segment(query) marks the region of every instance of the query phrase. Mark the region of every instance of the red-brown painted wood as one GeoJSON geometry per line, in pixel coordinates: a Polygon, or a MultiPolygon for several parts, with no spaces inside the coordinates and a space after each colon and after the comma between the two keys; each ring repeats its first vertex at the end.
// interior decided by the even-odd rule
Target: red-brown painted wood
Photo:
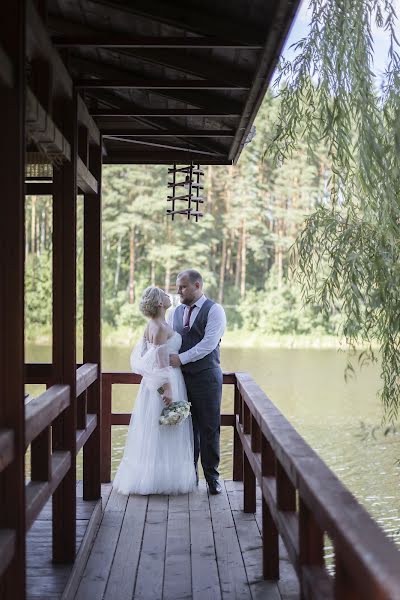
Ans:
{"type": "Polygon", "coordinates": [[[102,160],[102,149],[101,144],[99,146],[91,145],[88,159],[90,168],[97,181],[97,194],[84,195],[84,302],[83,335],[83,358],[85,363],[97,363],[97,378],[90,386],[87,391],[87,406],[88,412],[96,416],[97,425],[85,446],[83,452],[83,495],[85,500],[93,500],[101,497],[101,421],[102,417],[101,404],[101,265],[102,232],[101,227],[101,182],[102,160]]]}
{"type": "Polygon", "coordinates": [[[0,597],[5,600],[23,599],[25,595],[25,486],[24,463],[25,446],[24,421],[24,223],[25,129],[25,39],[26,5],[24,0],[16,3],[12,0],[4,0],[1,5],[2,17],[0,24],[0,37],[3,50],[8,58],[12,72],[13,86],[0,90],[0,147],[1,151],[0,170],[0,183],[1,187],[0,204],[1,215],[0,226],[0,428],[11,430],[14,436],[14,458],[6,469],[0,473],[0,532],[4,528],[2,553],[8,566],[0,581],[0,597]]]}
{"type": "Polygon", "coordinates": [[[70,405],[55,422],[53,426],[53,450],[70,451],[71,463],[66,475],[53,495],[53,560],[60,563],[74,561],[76,549],[76,399],[76,213],[77,169],[77,97],[75,93],[71,101],[60,101],[55,107],[58,123],[63,123],[63,131],[71,146],[71,162],[66,162],[59,168],[54,170],[53,201],[53,354],[54,376],[56,381],[70,386],[70,405]]]}

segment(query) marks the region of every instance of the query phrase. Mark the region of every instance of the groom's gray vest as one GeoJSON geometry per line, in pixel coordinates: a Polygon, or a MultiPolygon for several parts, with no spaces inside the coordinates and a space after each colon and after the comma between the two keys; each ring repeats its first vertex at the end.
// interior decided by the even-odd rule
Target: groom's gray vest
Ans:
{"type": "MultiPolygon", "coordinates": [[[[206,299],[196,317],[191,327],[188,331],[184,331],[183,322],[183,317],[185,305],[179,305],[174,312],[173,329],[182,335],[182,344],[180,350],[180,354],[190,349],[200,342],[204,336],[209,312],[214,303],[211,299],[206,299]]],[[[210,353],[200,360],[182,365],[182,369],[183,373],[191,374],[198,373],[207,369],[219,368],[220,364],[220,349],[219,345],[210,353]]]]}

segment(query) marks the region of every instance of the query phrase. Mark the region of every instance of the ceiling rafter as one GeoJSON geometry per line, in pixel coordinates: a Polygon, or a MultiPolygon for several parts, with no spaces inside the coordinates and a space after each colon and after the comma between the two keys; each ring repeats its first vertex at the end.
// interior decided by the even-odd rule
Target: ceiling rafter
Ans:
{"type": "MultiPolygon", "coordinates": [[[[224,98],[216,94],[204,91],[172,90],[159,90],[152,92],[158,95],[200,108],[211,108],[215,110],[230,111],[241,114],[243,109],[243,104],[229,98],[224,98]]],[[[102,62],[78,58],[71,56],[69,62],[71,68],[81,73],[96,75],[98,77],[113,78],[142,77],[142,74],[131,72],[125,69],[118,68],[102,62]]]]}
{"type": "Polygon", "coordinates": [[[171,0],[164,2],[160,0],[135,0],[135,4],[131,2],[127,3],[117,2],[110,0],[96,0],[96,4],[107,6],[108,10],[123,16],[129,15],[138,16],[157,22],[169,25],[179,30],[205,35],[222,36],[227,39],[234,40],[246,44],[265,43],[266,31],[265,27],[260,27],[256,24],[249,24],[233,21],[217,14],[211,14],[207,11],[195,8],[187,3],[179,5],[171,0]]]}
{"type": "Polygon", "coordinates": [[[201,79],[197,80],[177,79],[152,79],[138,78],[132,75],[123,79],[79,79],[75,81],[75,88],[80,89],[127,89],[150,90],[248,90],[250,86],[242,86],[201,79]]]}
{"type": "Polygon", "coordinates": [[[178,128],[165,130],[137,129],[105,128],[104,126],[100,126],[100,130],[104,137],[112,137],[116,136],[123,137],[185,137],[196,138],[208,137],[229,138],[234,137],[236,131],[230,130],[212,130],[202,129],[198,130],[192,129],[178,128]]]}
{"type": "MultiPolygon", "coordinates": [[[[162,124],[147,118],[137,118],[136,120],[152,127],[157,130],[164,131],[176,127],[176,123],[174,121],[164,120],[162,124]]],[[[226,149],[222,149],[215,143],[207,141],[207,143],[197,140],[191,144],[200,150],[215,152],[222,154],[226,153],[226,149]]],[[[100,93],[100,99],[103,103],[116,107],[118,100],[122,100],[122,103],[125,103],[123,99],[105,90],[96,91],[98,96],[100,93]]],[[[129,103],[130,108],[135,108],[135,104],[129,103]]],[[[100,128],[101,124],[99,124],[100,128]]]]}
{"type": "Polygon", "coordinates": [[[159,142],[154,142],[146,139],[146,141],[128,138],[124,138],[116,136],[112,136],[112,139],[121,142],[129,143],[137,145],[142,145],[152,147],[156,147],[163,148],[171,150],[177,150],[190,153],[196,152],[198,154],[216,156],[224,156],[224,154],[216,152],[211,151],[199,150],[195,150],[189,146],[179,146],[171,144],[166,144],[159,142]]]}
{"type": "Polygon", "coordinates": [[[125,34],[112,34],[100,33],[83,36],[53,36],[52,41],[55,46],[63,48],[74,47],[84,47],[94,48],[101,47],[105,48],[162,49],[251,49],[261,49],[263,45],[258,44],[245,45],[239,42],[235,42],[218,38],[213,36],[201,37],[177,37],[157,36],[151,37],[129,36],[125,34]]]}
{"type": "Polygon", "coordinates": [[[125,107],[121,106],[119,110],[105,109],[90,110],[93,117],[100,117],[104,118],[113,117],[151,117],[156,118],[185,117],[225,117],[236,117],[241,116],[240,113],[229,111],[219,111],[211,109],[159,109],[135,108],[131,105],[128,102],[125,107]]]}
{"type": "MultiPolygon", "coordinates": [[[[251,72],[214,56],[206,62],[199,60],[198,56],[193,54],[183,53],[176,50],[166,49],[159,51],[153,49],[129,50],[119,48],[118,55],[132,59],[163,66],[176,71],[181,72],[199,77],[247,85],[251,82],[251,72]]],[[[71,21],[66,21],[55,16],[50,16],[48,20],[52,30],[64,36],[82,35],[92,35],[104,33],[71,21]]]]}

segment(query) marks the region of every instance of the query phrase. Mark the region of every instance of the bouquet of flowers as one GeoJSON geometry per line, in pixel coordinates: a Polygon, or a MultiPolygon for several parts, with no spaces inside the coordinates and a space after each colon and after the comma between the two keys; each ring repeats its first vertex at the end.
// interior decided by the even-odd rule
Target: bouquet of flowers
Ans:
{"type": "Polygon", "coordinates": [[[177,401],[179,402],[174,402],[169,406],[163,409],[159,418],[159,425],[175,425],[179,424],[185,420],[189,416],[191,403],[183,401],[177,401]]]}

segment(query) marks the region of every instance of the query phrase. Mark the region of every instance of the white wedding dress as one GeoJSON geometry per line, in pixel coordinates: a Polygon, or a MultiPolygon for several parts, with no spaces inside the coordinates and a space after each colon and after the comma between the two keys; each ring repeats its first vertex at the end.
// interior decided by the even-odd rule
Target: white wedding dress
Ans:
{"type": "Polygon", "coordinates": [[[159,346],[150,343],[143,338],[135,347],[131,356],[131,367],[134,372],[142,375],[142,380],[130,422],[124,454],[113,483],[113,487],[122,494],[175,494],[186,493],[193,490],[196,484],[194,461],[192,421],[190,415],[182,424],[170,426],[159,425],[159,418],[164,404],[157,389],[167,381],[171,383],[172,397],[173,401],[187,401],[187,393],[181,369],[169,367],[169,354],[178,353],[181,345],[181,335],[175,331],[166,344],[159,346]]]}

